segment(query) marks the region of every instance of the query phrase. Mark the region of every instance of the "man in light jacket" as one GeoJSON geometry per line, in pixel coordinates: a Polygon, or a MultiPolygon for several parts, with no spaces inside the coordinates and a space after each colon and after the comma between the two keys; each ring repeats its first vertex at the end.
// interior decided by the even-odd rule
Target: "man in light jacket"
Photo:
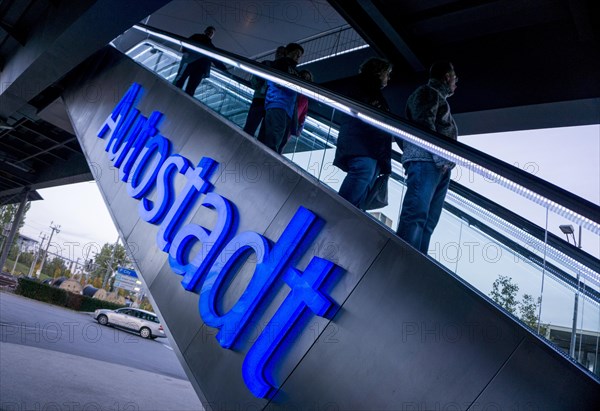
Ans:
{"type": "MultiPolygon", "coordinates": [[[[401,159],[407,174],[407,190],[403,202],[397,234],[402,238],[424,254],[428,252],[431,236],[439,220],[450,179],[450,173],[455,164],[424,149],[408,142],[399,142],[403,151],[401,159]]],[[[428,83],[417,88],[408,99],[406,107],[406,117],[410,120],[456,141],[458,134],[456,124],[451,114],[447,98],[454,94],[458,78],[451,62],[442,61],[431,65],[428,83]]]]}

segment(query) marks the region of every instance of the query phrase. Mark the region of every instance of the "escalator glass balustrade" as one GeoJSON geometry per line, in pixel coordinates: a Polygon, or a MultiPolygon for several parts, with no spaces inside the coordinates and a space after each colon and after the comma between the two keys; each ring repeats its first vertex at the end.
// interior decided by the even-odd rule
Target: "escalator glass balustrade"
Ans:
{"type": "MultiPolygon", "coordinates": [[[[243,128],[254,91],[250,86],[249,77],[255,75],[287,85],[310,97],[310,110],[301,136],[289,139],[282,156],[301,167],[310,175],[332,190],[338,190],[346,174],[333,165],[340,115],[351,115],[457,163],[440,222],[433,235],[428,255],[471,287],[488,297],[514,318],[548,341],[591,373],[600,375],[600,266],[598,253],[600,242],[599,207],[497,159],[460,144],[453,146],[396,118],[376,111],[312,84],[287,78],[245,59],[196,47],[199,51],[218,59],[232,68],[226,73],[213,68],[211,74],[197,89],[194,98],[239,128],[243,128]],[[559,230],[560,226],[581,230],[585,249],[566,241],[559,230]]],[[[135,27],[148,37],[124,52],[133,59],[172,84],[180,63],[182,38],[140,25],[135,27]]],[[[389,186],[389,204],[384,208],[370,212],[369,216],[392,231],[396,229],[406,187],[398,148],[394,143],[393,171],[389,186]]]]}

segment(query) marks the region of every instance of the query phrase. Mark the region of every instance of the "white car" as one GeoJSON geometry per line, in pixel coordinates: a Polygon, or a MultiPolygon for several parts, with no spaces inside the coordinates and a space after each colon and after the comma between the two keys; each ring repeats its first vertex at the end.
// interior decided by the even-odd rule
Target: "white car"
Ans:
{"type": "Polygon", "coordinates": [[[139,309],[131,308],[122,308],[115,310],[103,309],[99,309],[94,312],[94,318],[102,325],[109,325],[137,332],[144,338],[149,339],[154,339],[158,337],[166,337],[164,330],[157,315],[151,312],[139,309]]]}

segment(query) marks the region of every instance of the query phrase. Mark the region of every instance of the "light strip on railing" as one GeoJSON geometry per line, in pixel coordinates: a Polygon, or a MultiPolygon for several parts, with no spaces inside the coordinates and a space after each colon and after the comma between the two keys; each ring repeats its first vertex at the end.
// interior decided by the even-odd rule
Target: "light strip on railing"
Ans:
{"type": "Polygon", "coordinates": [[[133,28],[175,44],[192,50],[261,77],[305,95],[312,99],[337,109],[352,116],[357,117],[370,124],[377,127],[444,158],[461,165],[488,179],[492,180],[516,193],[537,203],[596,234],[600,234],[600,224],[599,224],[560,205],[484,167],[447,150],[437,146],[396,127],[391,126],[325,96],[317,92],[278,78],[270,74],[246,65],[227,57],[223,57],[207,50],[202,49],[186,42],[174,39],[168,36],[134,24],[133,28]]]}
{"type": "MultiPolygon", "coordinates": [[[[592,304],[595,307],[600,307],[600,302],[596,301],[590,297],[585,293],[581,292],[579,296],[585,300],[587,300],[587,302],[592,304]]],[[[579,330],[581,329],[579,328],[578,328],[579,330]]]]}
{"type": "MultiPolygon", "coordinates": [[[[544,248],[544,242],[528,233],[504,220],[487,210],[457,194],[449,191],[448,198],[460,206],[469,210],[470,213],[478,216],[487,222],[494,225],[495,227],[499,227],[512,237],[521,240],[528,246],[533,247],[536,251],[541,252],[544,248]]],[[[598,286],[600,286],[600,274],[554,248],[548,245],[546,248],[547,255],[556,261],[558,261],[576,272],[578,271],[586,278],[598,286]]]]}
{"type": "Polygon", "coordinates": [[[170,36],[151,30],[145,28],[138,25],[134,25],[133,28],[134,28],[145,33],[156,37],[177,45],[180,47],[195,51],[199,53],[237,67],[239,66],[239,63],[229,58],[221,56],[210,51],[202,49],[190,43],[182,41],[175,39],[170,36]]]}
{"type": "MultiPolygon", "coordinates": [[[[447,200],[459,207],[468,210],[469,213],[502,230],[511,237],[519,240],[541,253],[544,248],[544,242],[517,227],[457,193],[450,191],[448,193],[447,200]]],[[[548,245],[546,249],[546,254],[555,261],[559,262],[575,272],[579,271],[586,278],[597,286],[600,286],[600,274],[558,250],[548,245]]],[[[392,168],[399,167],[394,160],[392,168]]],[[[399,175],[402,172],[398,171],[399,175]]]]}
{"type": "Polygon", "coordinates": [[[353,48],[338,52],[314,59],[307,61],[305,61],[298,65],[299,66],[303,66],[330,58],[349,53],[355,51],[370,47],[367,43],[366,45],[358,46],[353,48]]]}
{"type": "MultiPolygon", "coordinates": [[[[518,239],[533,247],[539,252],[543,247],[543,243],[536,238],[527,234],[518,228],[497,217],[493,214],[473,203],[461,197],[455,193],[450,193],[449,198],[463,207],[469,209],[472,214],[476,215],[502,229],[513,237],[518,239]]],[[[579,270],[584,273],[584,278],[586,278],[595,284],[599,283],[598,278],[600,277],[597,273],[555,249],[551,247],[547,250],[550,254],[550,256],[576,271],[579,270]]],[[[219,82],[225,83],[244,92],[250,97],[254,90],[229,78],[215,71],[213,77],[208,80],[217,86],[219,82]]],[[[306,124],[322,132],[328,133],[331,136],[336,138],[339,131],[308,116],[306,124]]],[[[330,141],[326,141],[323,137],[305,129],[305,135],[313,138],[328,147],[334,147],[330,141]]],[[[242,100],[249,102],[249,98],[241,95],[232,90],[225,88],[231,94],[242,100]]],[[[398,173],[402,173],[401,166],[394,164],[394,171],[398,173]]],[[[137,55],[138,60],[145,53],[151,51],[147,49],[137,55]]],[[[130,50],[128,54],[136,50],[141,47],[137,46],[130,50]]],[[[163,52],[162,47],[157,45],[158,50],[163,52]]],[[[173,53],[176,59],[180,57],[173,53]]]]}
{"type": "Polygon", "coordinates": [[[291,89],[308,97],[319,102],[332,106],[346,113],[351,114],[351,109],[345,105],[321,95],[321,94],[278,78],[269,74],[245,65],[244,64],[230,58],[221,56],[208,50],[205,50],[190,43],[174,39],[169,36],[147,29],[138,25],[134,25],[133,28],[170,42],[179,46],[192,50],[230,65],[273,82],[291,89]]]}
{"type": "MultiPolygon", "coordinates": [[[[535,248],[538,252],[542,252],[545,244],[540,240],[487,210],[464,198],[455,193],[450,193],[450,198],[465,208],[469,209],[471,213],[479,216],[498,227],[501,227],[504,231],[508,233],[513,237],[519,239],[529,246],[535,248]]],[[[559,261],[568,266],[573,270],[583,272],[587,275],[590,280],[600,284],[600,275],[594,271],[554,248],[548,245],[545,252],[555,260],[559,261]]]]}
{"type": "MultiPolygon", "coordinates": [[[[213,71],[207,81],[219,87],[224,83],[234,88],[234,90],[231,89],[226,87],[222,87],[226,92],[238,99],[249,103],[254,92],[253,89],[235,81],[228,77],[223,75],[216,71],[213,71]],[[243,95],[235,91],[236,89],[247,94],[243,95]]],[[[315,120],[311,117],[307,117],[306,124],[316,129],[321,132],[325,133],[329,132],[331,136],[337,137],[337,130],[333,129],[329,126],[315,120]]],[[[328,148],[336,147],[331,142],[331,140],[328,141],[321,136],[313,133],[305,129],[304,133],[318,141],[328,148]]],[[[135,60],[139,61],[145,53],[150,53],[149,48],[132,57],[135,60]]],[[[155,48],[162,52],[164,46],[156,45],[155,48]]],[[[140,47],[136,46],[130,50],[127,54],[130,55],[132,51],[136,50],[140,47]]],[[[174,57],[178,59],[181,57],[175,54],[174,57]]],[[[170,77],[174,77],[173,73],[170,77]]],[[[144,43],[148,45],[150,43],[144,43]]]]}
{"type": "Polygon", "coordinates": [[[283,86],[296,92],[304,95],[318,102],[328,105],[348,114],[352,114],[352,110],[347,106],[343,104],[324,96],[317,92],[292,83],[288,82],[270,74],[254,69],[254,68],[240,63],[237,67],[244,71],[249,72],[270,81],[283,86]]]}
{"type": "MultiPolygon", "coordinates": [[[[577,291],[576,278],[573,278],[573,283],[566,282],[564,278],[562,278],[552,271],[548,270],[544,273],[547,275],[558,283],[574,293],[577,291]]],[[[499,246],[508,251],[514,253],[522,258],[524,262],[532,267],[537,270],[540,270],[540,266],[526,256],[508,247],[502,243],[498,243],[499,246]]],[[[580,296],[585,299],[595,307],[600,307],[600,301],[596,301],[585,293],[581,291],[580,296]]],[[[482,231],[476,227],[471,227],[471,229],[475,231],[481,235],[493,241],[497,241],[487,233],[482,231]]],[[[460,272],[458,275],[460,276],[460,272]]]]}
{"type": "Polygon", "coordinates": [[[593,221],[570,210],[565,207],[534,192],[498,174],[487,169],[482,166],[415,136],[405,131],[382,122],[362,113],[358,112],[357,116],[364,121],[379,128],[386,130],[392,134],[429,151],[446,159],[452,161],[473,171],[487,179],[491,180],[532,201],[543,206],[556,213],[578,224],[596,234],[600,234],[600,224],[593,221]]]}

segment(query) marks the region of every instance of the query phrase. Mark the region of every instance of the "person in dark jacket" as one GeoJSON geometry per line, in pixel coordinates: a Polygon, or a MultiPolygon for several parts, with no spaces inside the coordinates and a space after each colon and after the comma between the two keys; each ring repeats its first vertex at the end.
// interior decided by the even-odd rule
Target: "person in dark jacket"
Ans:
{"type": "MultiPolygon", "coordinates": [[[[284,144],[292,124],[292,120],[296,118],[296,100],[297,94],[295,91],[268,80],[268,85],[265,100],[265,117],[259,133],[258,140],[279,154],[280,146],[284,144]]],[[[305,50],[298,43],[291,43],[286,46],[285,56],[274,61],[271,67],[291,75],[298,76],[296,67],[305,50]]]]}
{"type": "MultiPolygon", "coordinates": [[[[407,189],[403,202],[397,234],[406,241],[424,254],[428,253],[429,245],[432,234],[439,220],[450,179],[450,173],[455,164],[414,144],[403,142],[402,147],[403,153],[401,159],[407,174],[407,189]]],[[[458,134],[456,124],[452,116],[447,99],[454,93],[458,79],[452,64],[446,60],[432,64],[430,72],[428,83],[417,88],[408,99],[406,107],[406,115],[407,119],[424,126],[432,131],[446,136],[451,139],[456,140],[458,134]]]]}
{"type": "MultiPolygon", "coordinates": [[[[257,130],[264,118],[265,114],[265,99],[267,87],[267,81],[257,76],[252,76],[250,81],[253,88],[255,90],[253,96],[246,120],[243,130],[254,137],[257,130]]],[[[274,60],[265,60],[261,63],[270,67],[274,61],[285,56],[285,46],[281,46],[276,49],[274,60]]]]}
{"type": "MultiPolygon", "coordinates": [[[[210,76],[211,64],[222,70],[227,70],[225,64],[217,60],[204,56],[184,47],[181,63],[179,67],[178,72],[173,83],[177,88],[183,88],[187,78],[187,84],[184,91],[191,96],[194,96],[196,89],[202,80],[210,76]]],[[[213,26],[208,26],[203,33],[196,33],[190,36],[189,40],[211,48],[215,48],[212,42],[216,30],[213,26]]]]}
{"type": "MultiPolygon", "coordinates": [[[[340,195],[358,208],[364,210],[363,203],[375,181],[380,174],[391,174],[392,136],[353,117],[345,116],[340,126],[335,157],[333,164],[347,173],[345,178],[339,190],[340,195]]],[[[351,83],[339,90],[343,94],[350,98],[366,103],[384,111],[389,111],[389,106],[381,91],[387,84],[390,77],[392,66],[388,61],[377,58],[371,58],[361,65],[358,78],[353,78],[351,83]]]]}

